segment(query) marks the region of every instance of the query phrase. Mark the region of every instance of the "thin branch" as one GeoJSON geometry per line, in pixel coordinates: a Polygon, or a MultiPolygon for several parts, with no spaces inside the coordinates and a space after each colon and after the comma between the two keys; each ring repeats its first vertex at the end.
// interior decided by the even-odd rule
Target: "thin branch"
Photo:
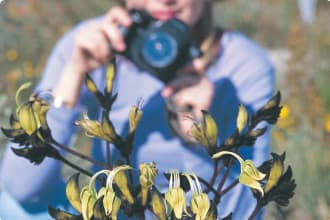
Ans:
{"type": "Polygon", "coordinates": [[[101,162],[87,156],[76,151],[61,144],[54,140],[52,140],[53,144],[57,147],[67,152],[80,158],[88,161],[94,164],[95,165],[100,167],[106,169],[108,168],[107,164],[101,162]]]}
{"type": "Polygon", "coordinates": [[[237,180],[232,183],[226,188],[222,191],[221,192],[219,195],[220,195],[220,197],[227,193],[229,191],[236,186],[239,182],[238,178],[237,180]]]}
{"type": "Polygon", "coordinates": [[[259,212],[262,207],[263,206],[261,206],[257,204],[255,208],[248,219],[248,220],[252,220],[255,219],[255,218],[259,212]]]}
{"type": "Polygon", "coordinates": [[[72,163],[65,158],[61,156],[56,158],[58,158],[58,159],[67,165],[76,170],[90,177],[94,176],[93,175],[93,174],[86,170],[72,163]]]}
{"type": "Polygon", "coordinates": [[[218,193],[212,186],[213,185],[210,185],[207,181],[200,177],[198,177],[198,180],[202,183],[207,187],[208,191],[212,191],[216,196],[218,193]]]}
{"type": "Polygon", "coordinates": [[[110,142],[107,141],[106,144],[106,154],[107,164],[109,167],[109,169],[112,169],[111,155],[110,142]]]}
{"type": "MultiPolygon", "coordinates": [[[[214,163],[214,168],[212,177],[210,181],[209,180],[209,185],[213,186],[215,182],[216,178],[220,172],[221,172],[223,168],[223,164],[222,163],[219,167],[218,164],[220,162],[216,161],[214,163]]],[[[211,190],[208,188],[203,191],[206,193],[207,193],[211,190]]]]}
{"type": "Polygon", "coordinates": [[[220,192],[228,176],[232,165],[234,160],[231,158],[228,165],[224,175],[221,180],[221,181],[218,186],[217,190],[220,194],[220,192]]]}

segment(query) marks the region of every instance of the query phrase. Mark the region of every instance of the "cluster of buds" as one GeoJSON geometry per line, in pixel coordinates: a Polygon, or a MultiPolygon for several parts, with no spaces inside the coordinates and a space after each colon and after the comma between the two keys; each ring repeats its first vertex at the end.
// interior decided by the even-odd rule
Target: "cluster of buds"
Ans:
{"type": "Polygon", "coordinates": [[[31,83],[24,83],[18,90],[16,94],[16,115],[12,114],[10,118],[10,124],[11,128],[8,129],[1,127],[2,132],[9,138],[11,142],[16,143],[20,146],[24,147],[12,148],[17,155],[28,159],[32,162],[38,164],[42,162],[46,156],[56,158],[60,157],[58,151],[50,145],[52,140],[51,133],[46,120],[46,115],[50,108],[49,102],[45,100],[37,94],[33,94],[29,96],[28,100],[25,100],[25,92],[31,87],[31,83]]]}
{"type": "MultiPolygon", "coordinates": [[[[123,137],[118,135],[109,117],[111,107],[117,96],[112,94],[113,81],[115,77],[115,63],[111,62],[106,71],[106,81],[104,91],[99,91],[91,77],[87,74],[85,82],[87,89],[96,96],[103,110],[102,121],[90,120],[85,112],[82,118],[75,123],[81,127],[89,137],[96,137],[114,145],[126,160],[126,165],[122,165],[112,168],[110,164],[94,174],[89,174],[90,178],[89,184],[80,189],[79,184],[79,174],[72,175],[66,184],[66,195],[71,204],[79,213],[78,215],[69,213],[49,207],[49,214],[57,220],[65,220],[116,219],[120,208],[128,216],[143,218],[144,212],[148,209],[161,220],[178,219],[213,220],[218,219],[217,212],[217,205],[220,200],[222,186],[220,181],[217,190],[213,189],[217,174],[218,163],[221,159],[229,172],[232,163],[228,162],[234,158],[240,163],[240,174],[237,182],[247,186],[251,189],[257,201],[256,210],[266,205],[271,201],[283,206],[288,205],[289,199],[293,196],[296,185],[292,175],[291,166],[284,172],[284,164],[285,154],[279,155],[272,153],[273,159],[265,162],[258,168],[249,160],[245,160],[238,154],[240,146],[252,146],[257,138],[265,133],[267,127],[256,129],[259,122],[265,121],[272,125],[277,121],[281,109],[280,102],[281,97],[279,92],[251,117],[243,105],[239,105],[236,122],[236,131],[221,145],[218,136],[218,128],[215,120],[207,111],[202,110],[202,120],[195,122],[189,134],[203,145],[211,158],[215,161],[215,166],[213,179],[205,184],[214,194],[213,200],[209,200],[209,194],[201,186],[202,179],[191,172],[180,174],[178,170],[172,169],[169,174],[169,190],[164,194],[160,193],[155,182],[159,170],[154,162],[140,164],[139,186],[134,186],[130,163],[133,142],[136,130],[142,118],[141,101],[136,105],[132,106],[129,113],[129,128],[127,136],[123,137]],[[191,200],[187,202],[186,191],[191,190],[191,200]],[[100,181],[100,188],[96,187],[95,181],[100,181]],[[130,179],[125,174],[129,169],[130,179]],[[188,189],[185,185],[189,185],[188,189]]],[[[24,101],[23,92],[29,88],[31,84],[24,84],[18,90],[16,96],[16,115],[12,115],[10,119],[11,129],[1,128],[4,134],[23,147],[13,149],[15,153],[26,158],[35,163],[41,163],[46,156],[65,161],[52,144],[58,145],[52,138],[46,119],[46,115],[50,107],[49,103],[39,96],[34,94],[29,97],[28,101],[24,101]]],[[[79,166],[72,166],[80,171],[84,171],[79,166]]],[[[224,219],[232,219],[230,215],[224,219]]]]}
{"type": "Polygon", "coordinates": [[[133,198],[127,186],[127,184],[123,184],[123,182],[127,182],[125,173],[123,175],[123,171],[131,169],[131,167],[127,165],[122,165],[124,166],[119,166],[110,171],[111,170],[103,170],[99,171],[92,176],[90,180],[88,185],[84,186],[80,191],[78,181],[79,173],[72,176],[70,178],[67,182],[66,189],[66,195],[68,199],[71,204],[81,215],[76,215],[64,212],[53,208],[49,208],[49,214],[56,219],[78,219],[89,220],[93,218],[101,219],[105,219],[110,218],[114,220],[117,219],[117,215],[121,205],[122,199],[126,198],[128,202],[134,202],[133,198]],[[96,191],[95,182],[102,174],[106,176],[106,184],[96,191]],[[114,181],[124,196],[119,197],[116,193],[113,187],[114,181]]]}

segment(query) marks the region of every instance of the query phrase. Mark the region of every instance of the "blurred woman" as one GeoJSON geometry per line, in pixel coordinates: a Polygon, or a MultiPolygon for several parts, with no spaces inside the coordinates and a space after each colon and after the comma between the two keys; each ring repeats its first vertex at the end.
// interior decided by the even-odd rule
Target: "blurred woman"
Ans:
{"type": "MultiPolygon", "coordinates": [[[[193,122],[186,117],[200,117],[200,109],[208,110],[217,121],[219,128],[219,137],[222,142],[234,132],[238,104],[243,103],[251,113],[263,105],[272,97],[274,86],[273,68],[264,50],[243,35],[235,31],[222,31],[214,26],[211,12],[212,2],[207,0],[126,0],[121,2],[121,6],[112,7],[104,16],[82,22],[62,37],[53,49],[36,91],[52,90],[55,97],[60,97],[65,105],[60,109],[52,108],[47,115],[54,139],[68,147],[76,130],[74,124],[84,109],[88,108],[88,114],[92,117],[100,113],[94,98],[89,94],[83,84],[85,74],[89,73],[99,87],[104,86],[105,68],[111,58],[116,55],[117,73],[114,84],[114,92],[118,93],[118,98],[113,105],[110,118],[119,133],[125,132],[129,109],[142,97],[144,101],[143,108],[143,117],[137,130],[132,157],[132,165],[136,167],[141,163],[155,161],[160,173],[175,167],[181,171],[192,171],[207,180],[211,178],[213,167],[213,162],[204,149],[194,143],[188,132],[193,122]],[[122,56],[117,55],[114,51],[124,51],[127,46],[118,26],[129,28],[133,23],[127,9],[144,9],[154,18],[160,20],[178,18],[189,26],[191,38],[202,48],[204,56],[195,59],[178,73],[173,81],[166,84],[146,71],[140,69],[133,63],[122,56]],[[169,129],[166,113],[166,102],[169,98],[179,110],[187,106],[191,109],[190,113],[178,113],[176,119],[170,122],[175,131],[176,135],[169,129]]],[[[52,159],[47,159],[38,166],[33,165],[26,160],[15,155],[10,148],[14,144],[9,144],[1,164],[1,182],[3,191],[0,197],[0,218],[5,219],[48,219],[47,205],[69,208],[65,197],[64,182],[61,176],[62,164],[52,159]]],[[[222,198],[218,207],[219,217],[233,212],[233,219],[246,219],[256,205],[249,188],[240,185],[222,198]]],[[[269,133],[259,139],[253,148],[247,148],[240,152],[245,159],[252,159],[258,166],[268,157],[269,133]]],[[[98,140],[93,140],[93,156],[100,160],[106,160],[106,144],[98,140]]],[[[155,183],[160,186],[168,186],[167,180],[160,175],[155,183]]],[[[236,179],[240,170],[236,169],[227,180],[229,184],[236,179]]],[[[120,159],[118,151],[112,148],[112,161],[120,159]]]]}

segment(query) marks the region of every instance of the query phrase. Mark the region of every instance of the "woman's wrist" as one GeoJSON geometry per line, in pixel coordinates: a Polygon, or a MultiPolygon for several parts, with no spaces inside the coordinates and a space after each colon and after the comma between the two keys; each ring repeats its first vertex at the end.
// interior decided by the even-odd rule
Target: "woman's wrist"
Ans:
{"type": "Polygon", "coordinates": [[[61,76],[59,80],[53,89],[54,102],[54,106],[56,107],[60,107],[63,105],[70,108],[74,107],[77,103],[82,85],[85,77],[85,73],[74,65],[68,63],[64,68],[62,72],[61,76]]]}

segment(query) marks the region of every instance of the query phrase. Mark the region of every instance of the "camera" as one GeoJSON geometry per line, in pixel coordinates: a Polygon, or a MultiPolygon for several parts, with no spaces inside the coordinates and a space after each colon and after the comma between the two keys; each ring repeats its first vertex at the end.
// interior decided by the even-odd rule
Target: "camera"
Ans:
{"type": "Polygon", "coordinates": [[[157,20],[150,16],[147,12],[140,10],[131,10],[129,13],[132,19],[132,25],[128,28],[121,26],[119,28],[124,38],[126,45],[126,50],[120,53],[133,62],[138,67],[154,75],[165,83],[170,81],[175,77],[175,72],[193,59],[200,56],[202,54],[198,46],[190,39],[188,26],[178,19],[174,18],[166,21],[157,20]]]}

